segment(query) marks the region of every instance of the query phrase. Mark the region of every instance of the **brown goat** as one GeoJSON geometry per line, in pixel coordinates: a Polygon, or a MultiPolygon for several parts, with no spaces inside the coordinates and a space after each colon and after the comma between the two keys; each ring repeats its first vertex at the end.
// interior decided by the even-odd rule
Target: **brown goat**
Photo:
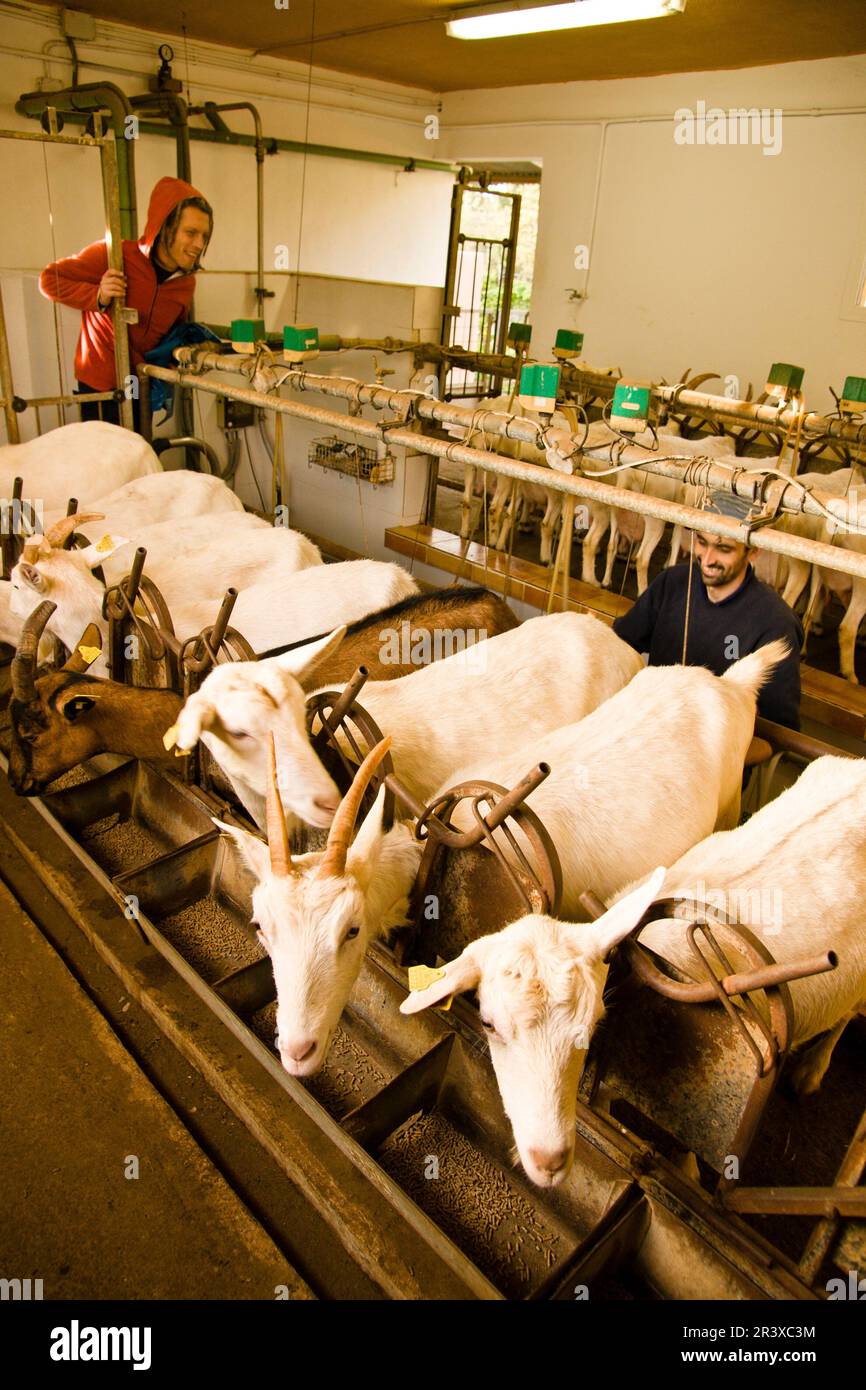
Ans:
{"type": "MultiPolygon", "coordinates": [[[[496,636],[518,626],[518,620],[505,601],[483,587],[456,587],[413,596],[352,624],[337,650],[300,683],[305,690],[344,686],[360,665],[366,666],[371,681],[396,679],[409,674],[432,661],[464,649],[465,645],[496,636]]],[[[260,659],[279,654],[274,650],[261,654],[260,659]]]]}
{"type": "Polygon", "coordinates": [[[27,620],[11,670],[12,698],[10,705],[11,743],[9,769],[9,782],[20,795],[38,795],[47,784],[98,753],[107,752],[152,759],[167,757],[162,738],[167,728],[175,722],[183,702],[173,691],[134,688],[86,674],[87,659],[80,650],[99,641],[98,631],[90,628],[64,668],[35,679],[35,662],[39,641],[54,604],[42,603],[27,620]]]}

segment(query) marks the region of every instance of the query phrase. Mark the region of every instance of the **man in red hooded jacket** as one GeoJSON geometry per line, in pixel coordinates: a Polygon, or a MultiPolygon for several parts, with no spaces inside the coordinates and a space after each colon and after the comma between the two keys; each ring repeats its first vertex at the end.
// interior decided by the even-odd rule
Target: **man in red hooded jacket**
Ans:
{"type": "MultiPolygon", "coordinates": [[[[82,310],[82,325],[75,358],[75,372],[80,392],[103,392],[117,388],[111,300],[123,295],[128,306],[138,310],[138,323],[129,327],[130,358],[133,372],[149,350],[159,343],[187,313],[195,292],[195,276],[213,231],[213,209],[196,188],[177,178],[163,177],[152,190],[144,233],[138,242],[122,241],[123,272],[109,269],[106,242],[98,241],[75,255],[48,265],[40,274],[40,291],[48,298],[82,310]]],[[[103,418],[118,421],[118,408],[112,403],[102,403],[103,418]]],[[[98,405],[81,405],[81,419],[97,418],[98,405]]]]}

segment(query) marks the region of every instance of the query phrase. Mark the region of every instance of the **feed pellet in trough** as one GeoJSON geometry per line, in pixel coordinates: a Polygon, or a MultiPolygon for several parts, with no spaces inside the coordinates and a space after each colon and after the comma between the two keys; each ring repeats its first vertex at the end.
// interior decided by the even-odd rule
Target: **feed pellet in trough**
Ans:
{"type": "MultiPolygon", "coordinates": [[[[389,1079],[343,1025],[337,1025],[325,1063],[320,1071],[303,1081],[305,1087],[332,1116],[339,1120],[367,1100],[386,1084],[389,1079]]],[[[256,1012],[251,1021],[252,1029],[260,1039],[273,1050],[276,1030],[276,1002],[256,1012]]]]}
{"type": "Polygon", "coordinates": [[[155,919],[160,931],[209,984],[229,973],[262,958],[264,951],[252,935],[214,897],[204,897],[165,917],[155,919]]]}
{"type": "Polygon", "coordinates": [[[504,1172],[483,1155],[442,1114],[435,1111],[416,1118],[385,1142],[376,1155],[382,1167],[473,1261],[501,1291],[511,1298],[526,1298],[566,1254],[568,1247],[562,1236],[540,1219],[539,1209],[510,1182],[504,1172]],[[428,1160],[436,1158],[435,1169],[428,1160]]]}
{"type": "Polygon", "coordinates": [[[108,876],[116,875],[146,863],[166,852],[168,846],[153,833],[135,820],[120,821],[115,813],[87,827],[81,834],[81,842],[108,876]]]}

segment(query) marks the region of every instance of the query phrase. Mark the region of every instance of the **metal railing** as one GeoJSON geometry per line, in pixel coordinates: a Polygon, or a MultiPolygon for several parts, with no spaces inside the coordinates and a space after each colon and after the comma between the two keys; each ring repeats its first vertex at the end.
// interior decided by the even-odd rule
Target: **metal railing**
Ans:
{"type": "MultiPolygon", "coordinates": [[[[102,118],[99,112],[93,113],[94,135],[64,135],[59,133],[56,109],[50,106],[46,111],[48,131],[0,130],[0,140],[8,139],[54,145],[93,148],[99,151],[106,225],[105,237],[109,268],[123,272],[122,236],[120,218],[118,175],[114,136],[102,134],[102,118]]],[[[113,392],[89,394],[85,397],[77,395],[60,395],[29,399],[19,397],[15,392],[5,319],[0,295],[0,405],[5,417],[8,443],[20,443],[18,417],[25,409],[76,404],[116,399],[113,392]]],[[[114,331],[115,372],[117,384],[129,382],[131,375],[128,335],[128,324],[135,312],[126,307],[122,298],[114,298],[111,308],[114,331]]],[[[123,394],[118,402],[120,423],[128,429],[134,428],[132,399],[123,394]]]]}
{"type": "MultiPolygon", "coordinates": [[[[491,474],[538,485],[544,489],[731,538],[764,550],[866,579],[866,555],[777,530],[767,524],[754,531],[749,524],[688,505],[616,487],[589,474],[566,473],[423,433],[423,424],[460,426],[471,432],[538,444],[540,426],[530,419],[441,402],[416,391],[400,391],[278,365],[271,375],[273,387],[267,392],[210,380],[201,374],[209,370],[241,372],[257,359],[190,350],[180,350],[181,364],[176,370],[142,365],[138,375],[182,385],[199,392],[244,401],[271,412],[303,419],[359,438],[384,442],[433,459],[445,458],[491,474]],[[275,394],[277,388],[319,393],[348,401],[355,412],[365,404],[390,413],[393,419],[383,423],[295,401],[275,394]]],[[[731,467],[714,458],[691,457],[679,460],[670,456],[633,465],[643,471],[728,491],[755,504],[784,514],[826,516],[823,499],[762,468],[760,459],[751,460],[755,468],[731,467]]],[[[579,464],[586,441],[565,429],[545,429],[544,442],[579,464]]],[[[147,433],[145,394],[142,390],[142,432],[147,433]]]]}

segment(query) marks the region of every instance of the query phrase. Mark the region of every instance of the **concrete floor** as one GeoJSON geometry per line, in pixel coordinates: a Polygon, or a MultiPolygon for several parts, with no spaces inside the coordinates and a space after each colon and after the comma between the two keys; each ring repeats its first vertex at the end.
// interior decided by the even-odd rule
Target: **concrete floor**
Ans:
{"type": "Polygon", "coordinates": [[[132,1059],[71,973],[4,885],[0,884],[4,960],[0,999],[0,1277],[42,1279],[44,1299],[274,1299],[281,1285],[290,1299],[315,1297],[132,1059]]]}

